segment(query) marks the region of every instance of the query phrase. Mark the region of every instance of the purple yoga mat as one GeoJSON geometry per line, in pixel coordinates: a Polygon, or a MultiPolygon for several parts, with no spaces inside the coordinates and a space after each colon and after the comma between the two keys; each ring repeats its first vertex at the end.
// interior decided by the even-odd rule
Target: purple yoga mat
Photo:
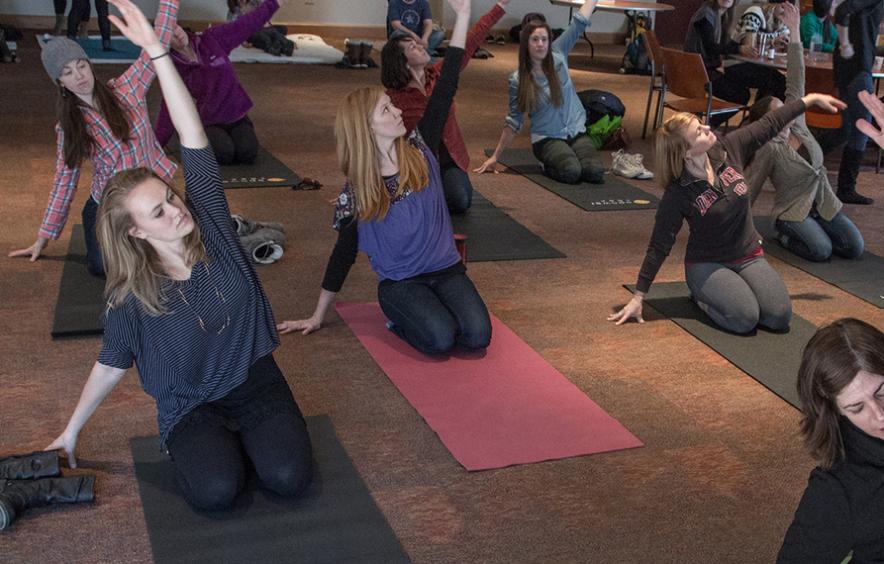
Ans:
{"type": "Polygon", "coordinates": [[[417,351],[384,327],[386,320],[377,304],[338,303],[338,312],[381,368],[408,401],[428,423],[451,453],[467,470],[474,471],[644,446],[642,442],[589,398],[499,320],[492,315],[493,341],[486,351],[480,353],[456,351],[451,356],[429,357],[417,351]]]}

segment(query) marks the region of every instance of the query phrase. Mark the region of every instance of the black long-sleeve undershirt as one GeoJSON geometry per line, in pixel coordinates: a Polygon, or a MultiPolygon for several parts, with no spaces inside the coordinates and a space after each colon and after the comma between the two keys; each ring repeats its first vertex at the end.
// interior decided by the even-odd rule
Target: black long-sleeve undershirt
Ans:
{"type": "MultiPolygon", "coordinates": [[[[423,115],[416,126],[424,142],[433,153],[438,155],[445,124],[458,86],[459,76],[464,50],[456,47],[449,47],[446,51],[441,73],[430,97],[423,115]]],[[[358,221],[353,217],[342,220],[339,226],[339,235],[328,261],[322,284],[324,290],[337,293],[341,288],[358,254],[358,221]]]]}

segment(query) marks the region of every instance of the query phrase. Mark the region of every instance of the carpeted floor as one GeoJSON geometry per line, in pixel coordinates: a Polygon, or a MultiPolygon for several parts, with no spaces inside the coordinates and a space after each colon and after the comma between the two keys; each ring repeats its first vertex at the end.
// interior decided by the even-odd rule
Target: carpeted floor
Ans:
{"type": "MultiPolygon", "coordinates": [[[[798,412],[674,324],[646,311],[647,323],[615,327],[604,318],[630,296],[620,286],[635,281],[653,222],[653,211],[587,213],[515,174],[473,175],[472,182],[489,200],[567,255],[566,259],[470,264],[470,274],[492,312],[646,444],[644,448],[475,473],[466,473],[377,367],[336,313],[316,335],[287,335],[275,355],[306,415],[329,414],[344,447],[412,560],[422,563],[510,562],[769,562],[774,558],[813,464],[796,438],[798,412]]],[[[345,93],[358,85],[379,83],[379,70],[355,71],[313,66],[239,65],[236,70],[256,104],[251,117],[265,146],[302,176],[320,179],[326,187],[314,192],[268,189],[228,191],[231,209],[248,217],[284,222],[289,240],[283,260],[259,270],[278,319],[305,317],[312,312],[333,240],[331,204],[343,180],[336,163],[332,130],[336,105],[345,93]]],[[[12,562],[149,562],[151,555],[127,438],[156,433],[155,410],[133,371],[112,393],[82,432],[78,446],[81,470],[98,474],[95,505],[33,510],[0,537],[0,560],[12,562]]],[[[0,258],[0,454],[45,447],[63,429],[100,346],[97,338],[52,342],[49,333],[70,227],[38,263],[0,258]]],[[[56,91],[41,67],[35,41],[20,41],[21,65],[0,65],[3,134],[0,143],[1,248],[7,250],[32,244],[50,191],[55,162],[54,107],[56,91]]],[[[463,75],[456,109],[475,167],[482,161],[483,148],[496,144],[506,109],[506,77],[516,66],[516,46],[490,46],[494,59],[473,61],[463,75]]],[[[648,78],[617,74],[621,47],[597,45],[594,61],[582,43],[571,58],[576,87],[610,90],[623,99],[634,150],[650,155],[650,143],[639,140],[648,78]]],[[[817,325],[841,316],[857,316],[884,328],[883,311],[774,259],[792,295],[795,312],[817,325]]],[[[869,250],[884,255],[884,191],[872,168],[863,169],[859,190],[878,199],[873,207],[845,207],[862,230],[869,250]]],[[[340,296],[359,303],[376,299],[376,279],[361,256],[340,296]]],[[[682,280],[685,229],[658,279],[662,281],[682,280]]],[[[88,192],[90,173],[87,166],[68,227],[76,222],[88,192]]],[[[103,65],[96,72],[105,79],[121,72],[123,67],[103,65]]],[[[767,191],[756,206],[759,213],[768,212],[772,198],[767,191]]],[[[158,91],[150,94],[152,111],[157,111],[158,91]]]]}

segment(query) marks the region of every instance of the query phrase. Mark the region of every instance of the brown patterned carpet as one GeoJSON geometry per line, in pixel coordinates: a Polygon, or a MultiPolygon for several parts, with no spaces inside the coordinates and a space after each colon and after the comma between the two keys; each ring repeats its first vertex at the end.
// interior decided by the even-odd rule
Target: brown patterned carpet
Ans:
{"type": "MultiPolygon", "coordinates": [[[[470,274],[493,312],[575,384],[646,443],[646,448],[475,473],[464,472],[382,373],[341,320],[333,313],[326,328],[312,336],[288,336],[275,355],[306,414],[329,414],[346,449],[409,555],[420,563],[513,562],[769,562],[774,558],[813,464],[795,437],[799,413],[678,327],[648,310],[646,324],[614,327],[604,317],[630,297],[620,284],[634,282],[653,221],[652,211],[587,213],[514,174],[472,176],[476,189],[569,257],[562,260],[470,264],[470,274]]],[[[278,319],[311,314],[333,238],[330,204],[343,180],[336,164],[332,131],[335,108],[344,93],[359,85],[379,82],[379,70],[355,71],[310,66],[240,65],[237,72],[256,103],[251,116],[266,147],[302,175],[323,180],[326,188],[313,192],[266,189],[229,191],[231,209],[248,217],[284,222],[290,241],[282,261],[259,270],[278,319]]],[[[102,405],[80,436],[80,471],[99,474],[95,505],[33,510],[0,537],[0,560],[7,562],[148,562],[152,556],[126,439],[156,433],[155,409],[131,373],[102,405]]],[[[99,348],[98,338],[52,342],[48,336],[70,228],[39,262],[0,258],[0,454],[43,448],[63,429],[99,348]]],[[[3,213],[0,249],[20,248],[33,242],[55,171],[54,91],[41,66],[31,34],[21,43],[21,65],[0,65],[0,114],[2,118],[0,185],[3,213]]],[[[481,162],[483,149],[496,144],[506,108],[506,77],[515,67],[516,46],[491,46],[495,59],[473,61],[463,76],[456,109],[475,166],[481,162]]],[[[650,154],[649,143],[639,140],[648,78],[617,74],[621,47],[597,45],[594,61],[581,44],[571,59],[576,87],[606,89],[619,95],[628,108],[626,123],[634,142],[631,150],[650,154]]],[[[771,260],[792,293],[795,312],[817,325],[848,314],[884,327],[883,311],[779,261],[771,260]]],[[[872,168],[863,169],[859,190],[878,199],[873,207],[847,206],[847,212],[865,233],[868,250],[884,256],[884,191],[872,168]]],[[[375,300],[376,279],[361,256],[340,297],[350,301],[375,300]]],[[[657,279],[681,281],[685,231],[657,279]]],[[[72,208],[77,218],[88,193],[88,170],[72,208]]],[[[123,67],[101,65],[97,74],[108,79],[123,67]]],[[[770,209],[769,191],[757,205],[762,212],[770,209]]],[[[155,88],[150,97],[155,112],[159,93],[155,88]]]]}

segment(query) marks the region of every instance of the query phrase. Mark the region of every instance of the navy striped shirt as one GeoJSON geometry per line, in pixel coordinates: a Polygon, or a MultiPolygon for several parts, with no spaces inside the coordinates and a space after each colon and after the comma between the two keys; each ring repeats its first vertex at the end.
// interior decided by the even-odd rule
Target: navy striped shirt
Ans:
{"type": "Polygon", "coordinates": [[[272,352],[280,344],[270,306],[252,265],[243,250],[231,221],[214,154],[210,148],[196,149],[181,148],[187,201],[200,230],[210,261],[195,264],[187,281],[167,281],[164,288],[168,313],[158,316],[149,314],[131,293],[120,307],[106,310],[104,340],[98,363],[127,370],[135,361],[143,389],[156,400],[161,440],[165,443],[173,427],[186,414],[201,404],[220,399],[246,380],[250,366],[258,359],[272,352]],[[231,324],[219,333],[229,316],[231,324]],[[223,302],[217,297],[216,288],[224,296],[223,302]],[[203,321],[205,331],[200,327],[199,318],[203,321]]]}

